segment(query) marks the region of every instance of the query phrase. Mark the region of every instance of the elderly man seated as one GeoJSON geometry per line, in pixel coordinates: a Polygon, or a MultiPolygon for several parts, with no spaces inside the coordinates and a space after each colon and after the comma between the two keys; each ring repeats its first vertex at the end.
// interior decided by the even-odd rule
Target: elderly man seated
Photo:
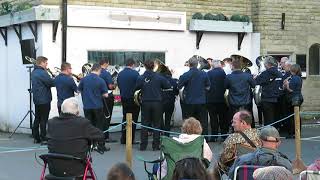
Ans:
{"type": "Polygon", "coordinates": [[[281,143],[279,133],[277,129],[271,126],[267,126],[261,130],[260,137],[260,138],[262,142],[262,146],[261,148],[257,148],[254,152],[241,156],[236,160],[230,169],[229,173],[229,177],[232,178],[234,174],[235,169],[237,166],[246,165],[268,166],[280,166],[284,167],[290,171],[292,171],[292,165],[290,160],[285,155],[278,151],[278,147],[279,147],[281,143]]]}
{"type": "MultiPolygon", "coordinates": [[[[89,144],[93,141],[100,141],[101,143],[99,147],[101,151],[106,150],[103,149],[104,145],[104,135],[102,131],[92,125],[89,120],[79,116],[79,107],[78,102],[76,98],[72,97],[73,98],[66,99],[62,104],[61,108],[62,112],[59,117],[54,117],[48,121],[48,147],[49,153],[54,153],[70,155],[84,159],[86,156],[89,149],[89,144]]],[[[75,162],[55,161],[51,167],[49,162],[49,169],[50,173],[54,175],[59,176],[61,171],[66,175],[74,176],[77,175],[81,175],[84,171],[84,166],[79,164],[79,162],[75,162]],[[71,172],[64,172],[64,167],[73,167],[71,172]]]]}
{"type": "Polygon", "coordinates": [[[234,114],[232,121],[232,126],[234,130],[234,133],[228,136],[223,145],[224,145],[223,151],[220,156],[218,164],[218,167],[215,168],[215,173],[213,173],[217,176],[222,173],[227,173],[229,169],[229,168],[233,163],[237,155],[241,155],[245,152],[236,152],[238,151],[238,147],[245,147],[249,149],[250,151],[254,151],[256,147],[260,147],[261,142],[258,135],[258,131],[255,129],[251,128],[252,118],[251,113],[247,111],[243,110],[240,111],[234,114]]]}

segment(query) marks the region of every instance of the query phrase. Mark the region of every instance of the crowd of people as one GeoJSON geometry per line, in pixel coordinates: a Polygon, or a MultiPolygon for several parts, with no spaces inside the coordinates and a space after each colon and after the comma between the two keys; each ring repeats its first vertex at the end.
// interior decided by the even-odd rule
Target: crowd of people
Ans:
{"type": "MultiPolygon", "coordinates": [[[[290,160],[277,150],[281,142],[278,130],[283,126],[289,130],[288,137],[293,137],[294,131],[293,120],[289,120],[282,124],[277,124],[273,127],[265,127],[259,133],[255,128],[252,108],[253,94],[252,90],[257,85],[262,86],[261,103],[264,125],[268,125],[279,118],[289,115],[293,110],[293,106],[300,106],[304,100],[301,93],[302,83],[300,66],[292,63],[286,58],[281,58],[279,70],[278,63],[272,56],[266,56],[263,62],[266,70],[257,75],[253,75],[245,70],[240,56],[232,56],[223,61],[208,59],[207,61],[211,68],[207,71],[198,68],[199,56],[193,56],[186,63],[189,68],[187,72],[183,73],[178,80],[172,78],[172,73],[167,69],[155,73],[155,62],[151,60],[144,61],[145,72],[141,75],[133,69],[135,62],[131,59],[126,60],[126,67],[118,75],[117,82],[113,82],[111,75],[106,69],[110,63],[106,60],[102,60],[97,64],[93,64],[90,73],[81,79],[77,87],[72,77],[72,65],[64,62],[61,66],[61,72],[56,78],[51,78],[46,71],[48,63],[47,57],[40,56],[36,59],[36,63],[32,75],[32,83],[33,101],[35,105],[35,119],[32,133],[35,143],[48,143],[49,152],[73,155],[79,157],[84,157],[89,146],[87,141],[94,141],[98,152],[107,151],[111,149],[105,146],[105,142],[115,142],[107,131],[110,125],[114,102],[112,91],[118,86],[120,90],[123,114],[123,122],[126,122],[126,113],[133,113],[133,122],[137,123],[141,108],[141,124],[161,130],[170,131],[172,114],[176,97],[181,90],[180,100],[184,124],[182,134],[174,140],[181,143],[189,142],[201,134],[209,135],[225,134],[233,132],[230,136],[223,135],[224,148],[216,164],[212,177],[218,177],[222,174],[228,174],[232,177],[235,167],[242,165],[281,166],[290,171],[292,170],[290,160]],[[48,121],[52,98],[51,87],[56,87],[57,91],[59,116],[48,121]],[[84,114],[85,118],[79,116],[79,105],[74,95],[81,92],[84,114]],[[141,93],[140,104],[135,103],[135,93],[138,89],[141,93]],[[232,72],[227,72],[222,68],[230,63],[232,72]],[[188,122],[193,128],[198,127],[198,129],[187,129],[188,122]],[[210,118],[211,133],[209,133],[209,125],[208,114],[210,118]],[[228,95],[224,97],[227,89],[228,95]]],[[[185,171],[185,167],[191,167],[200,162],[192,157],[178,161],[173,176],[179,180],[192,171],[185,171]]],[[[144,127],[141,130],[139,151],[146,151],[148,144],[148,129],[144,127]]],[[[212,152],[206,142],[210,141],[217,141],[216,137],[209,138],[206,136],[203,149],[205,158],[211,163],[212,152]]],[[[153,137],[152,150],[160,150],[160,131],[152,131],[153,137]]],[[[120,141],[121,145],[126,143],[126,135],[125,126],[123,126],[120,141]]],[[[204,180],[210,177],[200,170],[189,176],[202,176],[204,180]]],[[[135,139],[136,125],[133,123],[132,134],[132,143],[136,143],[135,139]]],[[[114,169],[125,169],[124,165],[118,164],[114,169]]],[[[128,177],[135,178],[129,170],[125,170],[128,177]]],[[[110,179],[117,175],[109,174],[110,179]]],[[[264,176],[257,172],[257,177],[264,176]]]]}

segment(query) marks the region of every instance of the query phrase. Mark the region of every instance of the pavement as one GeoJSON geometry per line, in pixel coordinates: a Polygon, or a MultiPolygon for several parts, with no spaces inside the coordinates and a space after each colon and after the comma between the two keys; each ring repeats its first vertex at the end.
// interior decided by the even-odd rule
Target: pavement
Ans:
{"type": "MultiPolygon", "coordinates": [[[[46,146],[41,146],[33,143],[30,135],[24,134],[14,134],[13,138],[8,138],[9,134],[4,133],[0,133],[0,157],[1,161],[0,166],[0,180],[31,180],[40,179],[40,176],[43,162],[37,157],[41,154],[48,152],[46,146]]],[[[105,180],[107,173],[113,164],[120,162],[125,162],[126,154],[125,145],[121,145],[119,142],[107,144],[112,150],[102,155],[94,151],[92,155],[93,161],[93,168],[99,180],[105,180]]],[[[320,126],[311,126],[303,126],[302,131],[302,159],[306,165],[313,163],[314,159],[319,158],[320,146],[319,147],[320,137],[320,126]]],[[[133,144],[133,170],[137,180],[143,180],[147,179],[146,173],[144,171],[143,163],[136,158],[137,155],[143,156],[146,159],[153,160],[160,156],[160,151],[152,151],[150,136],[149,138],[150,142],[147,151],[138,151],[139,145],[137,144],[133,144]]],[[[287,155],[291,160],[295,160],[295,144],[294,139],[282,139],[282,143],[280,147],[280,151],[287,155]]],[[[209,144],[214,154],[214,158],[217,158],[222,149],[222,143],[219,142],[209,143],[209,144]]],[[[119,140],[120,134],[118,131],[110,134],[112,138],[119,140]]]]}

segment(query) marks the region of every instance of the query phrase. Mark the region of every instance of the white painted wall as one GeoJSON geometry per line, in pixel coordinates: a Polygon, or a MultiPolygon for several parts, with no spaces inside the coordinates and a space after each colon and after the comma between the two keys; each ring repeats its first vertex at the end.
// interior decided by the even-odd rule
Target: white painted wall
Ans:
{"type": "MultiPolygon", "coordinates": [[[[243,41],[241,51],[237,51],[237,34],[227,33],[204,33],[199,50],[196,49],[196,34],[188,31],[170,31],[148,30],[120,29],[94,28],[78,27],[69,27],[68,32],[67,61],[72,64],[74,73],[80,73],[82,65],[87,62],[87,50],[99,50],[112,51],[116,50],[129,51],[161,51],[166,52],[166,64],[177,72],[174,75],[177,79],[183,71],[183,63],[195,54],[216,59],[221,59],[228,57],[232,54],[240,54],[254,60],[259,54],[260,48],[260,39],[258,34],[251,33],[246,35],[243,41]]],[[[13,30],[9,27],[8,42],[8,47],[5,47],[2,39],[0,42],[0,61],[2,62],[0,68],[0,80],[1,84],[0,91],[0,123],[9,122],[13,128],[17,125],[28,110],[28,72],[24,65],[22,65],[20,46],[17,36],[13,30]]],[[[57,39],[56,43],[52,42],[52,23],[41,23],[38,28],[39,34],[37,46],[37,55],[42,55],[48,57],[49,61],[49,68],[59,67],[61,62],[61,27],[58,28],[57,39]]],[[[56,93],[54,88],[52,88],[53,101],[51,105],[52,109],[50,117],[57,115],[56,100],[56,93]]],[[[34,38],[29,28],[23,26],[23,39],[34,38]]],[[[175,119],[181,119],[180,106],[176,107],[175,119]]],[[[29,117],[22,125],[28,128],[29,124],[29,117]]]]}

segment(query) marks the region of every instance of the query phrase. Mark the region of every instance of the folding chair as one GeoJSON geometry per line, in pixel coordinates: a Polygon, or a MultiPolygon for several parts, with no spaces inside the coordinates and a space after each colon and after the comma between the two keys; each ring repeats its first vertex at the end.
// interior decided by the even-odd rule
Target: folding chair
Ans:
{"type": "Polygon", "coordinates": [[[303,170],[300,174],[299,179],[302,180],[319,180],[320,178],[320,171],[316,171],[306,170],[304,172],[303,170]]]}
{"type": "Polygon", "coordinates": [[[253,173],[256,169],[264,167],[264,166],[247,165],[242,165],[244,166],[237,166],[234,173],[234,179],[232,180],[254,180],[253,175],[253,173]]]}
{"type": "Polygon", "coordinates": [[[43,154],[39,156],[43,161],[44,162],[44,166],[41,175],[40,180],[85,180],[89,179],[96,180],[91,164],[92,161],[90,153],[88,154],[87,158],[84,159],[77,157],[69,155],[53,153],[49,153],[47,154],[43,154]],[[71,173],[73,169],[77,169],[79,170],[84,172],[80,175],[71,173]],[[49,169],[49,174],[45,175],[46,169],[48,165],[49,169]],[[64,164],[63,168],[59,165],[64,164]],[[76,166],[74,165],[76,162],[76,166]]]}
{"type": "Polygon", "coordinates": [[[156,173],[148,171],[147,168],[147,163],[152,163],[150,164],[159,163],[160,173],[161,174],[161,167],[160,163],[161,163],[165,160],[166,160],[167,166],[167,173],[164,177],[160,177],[160,179],[169,180],[171,180],[175,166],[175,163],[180,160],[189,157],[193,157],[201,159],[205,166],[208,167],[210,163],[210,162],[204,159],[203,156],[203,149],[204,137],[200,136],[194,140],[188,143],[181,143],[171,138],[165,136],[161,136],[160,139],[161,143],[160,152],[161,154],[159,159],[151,161],[146,160],[142,157],[137,155],[137,159],[143,161],[144,163],[145,171],[147,172],[149,180],[157,180],[156,173]]]}

